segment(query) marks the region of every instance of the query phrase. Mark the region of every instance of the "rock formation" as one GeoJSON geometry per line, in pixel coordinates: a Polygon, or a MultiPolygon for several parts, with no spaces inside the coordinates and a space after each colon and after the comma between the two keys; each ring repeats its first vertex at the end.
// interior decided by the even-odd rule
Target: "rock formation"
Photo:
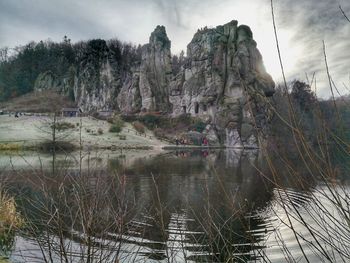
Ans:
{"type": "Polygon", "coordinates": [[[88,42],[81,55],[80,62],[76,70],[76,76],[74,80],[74,96],[77,103],[84,111],[106,110],[114,108],[116,105],[115,99],[120,85],[117,70],[118,66],[113,56],[104,40],[92,40],[88,42]]]}
{"type": "Polygon", "coordinates": [[[170,101],[173,105],[173,115],[178,115],[184,113],[189,113],[194,116],[198,116],[207,121],[209,125],[205,131],[209,134],[213,134],[212,130],[214,130],[220,142],[230,147],[257,147],[259,138],[266,137],[264,129],[272,113],[268,112],[268,97],[274,94],[274,83],[270,75],[266,73],[260,53],[256,47],[250,28],[244,25],[238,26],[236,20],[229,23],[212,29],[207,28],[197,31],[187,48],[187,63],[183,71],[178,74],[172,84],[170,92],[170,101]]]}
{"type": "Polygon", "coordinates": [[[154,111],[171,112],[171,105],[169,102],[169,87],[172,73],[171,60],[171,53],[170,51],[171,43],[167,36],[164,26],[157,26],[156,28],[150,37],[149,43],[142,47],[142,58],[140,68],[136,69],[132,77],[128,80],[127,80],[118,97],[118,103],[122,111],[128,113],[137,111],[139,104],[135,104],[135,99],[138,101],[141,95],[141,109],[144,111],[154,111]]]}
{"type": "Polygon", "coordinates": [[[187,47],[187,56],[184,63],[175,75],[172,71],[171,43],[167,36],[165,26],[157,26],[151,35],[148,43],[141,47],[141,53],[139,62],[130,66],[128,72],[119,70],[120,66],[103,40],[89,41],[86,53],[81,55],[80,63],[77,68],[72,68],[70,76],[63,80],[58,80],[48,72],[38,77],[36,88],[41,89],[48,85],[61,90],[65,93],[71,92],[77,104],[86,111],[91,111],[103,109],[116,110],[124,114],[134,114],[140,112],[162,112],[174,116],[189,114],[201,118],[207,125],[203,134],[208,137],[210,142],[216,142],[231,147],[258,147],[266,137],[269,119],[272,117],[269,99],[274,93],[274,83],[271,77],[266,71],[263,64],[262,57],[253,38],[253,34],[248,26],[242,25],[238,26],[238,22],[234,20],[224,25],[198,30],[187,47]]]}
{"type": "Polygon", "coordinates": [[[124,113],[129,114],[140,112],[142,105],[142,98],[140,92],[140,71],[137,69],[132,69],[133,73],[128,75],[124,82],[122,87],[120,93],[118,94],[117,101],[120,111],[124,113]]]}
{"type": "Polygon", "coordinates": [[[172,73],[171,64],[170,40],[168,38],[164,26],[158,26],[151,35],[149,43],[143,47],[142,54],[142,60],[140,70],[140,91],[142,99],[142,108],[151,111],[170,111],[169,96],[168,89],[170,81],[170,77],[172,73]]]}

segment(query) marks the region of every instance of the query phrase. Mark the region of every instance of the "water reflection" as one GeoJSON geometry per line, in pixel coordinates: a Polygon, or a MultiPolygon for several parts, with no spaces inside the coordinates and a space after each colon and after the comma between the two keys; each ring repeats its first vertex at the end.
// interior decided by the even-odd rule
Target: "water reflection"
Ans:
{"type": "MultiPolygon", "coordinates": [[[[291,181],[287,171],[279,171],[279,177],[277,181],[261,152],[231,150],[216,151],[203,150],[195,151],[175,151],[149,157],[136,154],[130,155],[126,153],[109,154],[93,153],[85,154],[83,158],[61,158],[54,176],[47,170],[36,167],[23,173],[7,172],[7,187],[12,194],[18,197],[18,205],[22,213],[30,222],[28,229],[21,234],[12,255],[13,260],[21,261],[22,257],[30,256],[39,259],[45,256],[55,261],[81,262],[82,258],[86,262],[130,262],[140,261],[145,262],[157,261],[178,262],[236,262],[265,261],[268,254],[278,254],[274,262],[284,260],[283,251],[276,252],[271,246],[271,237],[278,226],[279,217],[287,210],[306,210],[311,200],[311,196],[317,184],[313,179],[301,177],[291,181]],[[287,200],[281,209],[280,200],[287,200]]],[[[294,237],[290,233],[285,240],[294,237]]]]}

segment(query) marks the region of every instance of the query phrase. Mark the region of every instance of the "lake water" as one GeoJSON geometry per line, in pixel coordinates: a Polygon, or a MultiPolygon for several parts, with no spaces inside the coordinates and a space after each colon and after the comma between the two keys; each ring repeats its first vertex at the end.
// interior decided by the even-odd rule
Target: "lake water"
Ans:
{"type": "Polygon", "coordinates": [[[27,223],[7,242],[2,242],[2,251],[14,262],[308,262],[348,262],[350,258],[350,246],[349,205],[349,182],[345,162],[340,162],[336,169],[337,174],[330,180],[316,169],[307,170],[307,164],[295,158],[284,160],[256,151],[216,150],[178,151],[157,153],[144,151],[75,153],[55,156],[33,153],[0,156],[0,163],[3,187],[16,198],[17,208],[27,223]]]}

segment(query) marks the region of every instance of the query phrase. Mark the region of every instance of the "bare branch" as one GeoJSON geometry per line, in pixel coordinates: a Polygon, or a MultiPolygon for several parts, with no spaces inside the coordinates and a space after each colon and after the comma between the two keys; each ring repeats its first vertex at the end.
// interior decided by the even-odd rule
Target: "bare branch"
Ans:
{"type": "Polygon", "coordinates": [[[339,7],[339,8],[342,13],[342,14],[349,23],[350,23],[350,19],[348,17],[345,13],[340,4],[339,7]]]}

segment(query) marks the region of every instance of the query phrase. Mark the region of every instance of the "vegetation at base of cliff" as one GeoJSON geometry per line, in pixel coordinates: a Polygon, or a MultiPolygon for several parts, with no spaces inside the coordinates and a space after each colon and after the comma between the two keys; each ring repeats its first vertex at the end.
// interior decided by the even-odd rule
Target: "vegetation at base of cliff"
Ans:
{"type": "Polygon", "coordinates": [[[154,132],[155,136],[159,138],[168,140],[173,141],[177,134],[183,132],[190,131],[194,131],[201,132],[205,129],[206,125],[200,118],[192,117],[188,114],[184,114],[177,117],[172,118],[168,116],[151,113],[148,113],[143,115],[126,115],[122,116],[123,120],[129,122],[137,123],[138,122],[154,132]]]}

